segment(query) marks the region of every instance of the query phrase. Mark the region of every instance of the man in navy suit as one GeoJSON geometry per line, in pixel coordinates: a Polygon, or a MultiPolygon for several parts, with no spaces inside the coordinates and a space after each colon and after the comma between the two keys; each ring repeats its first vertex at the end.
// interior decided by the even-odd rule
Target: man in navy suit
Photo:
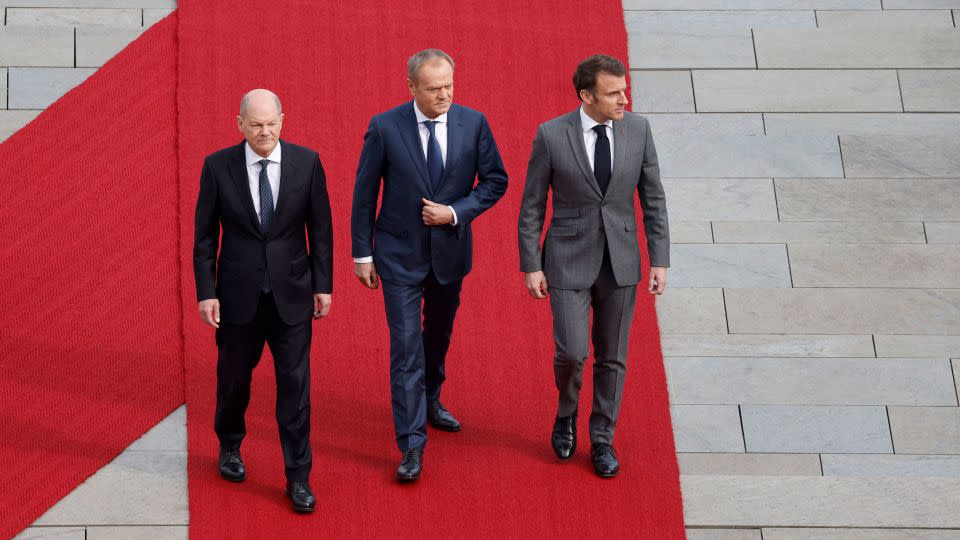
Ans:
{"type": "Polygon", "coordinates": [[[448,54],[432,48],[414,54],[408,62],[408,88],[415,99],[371,118],[358,167],[352,209],[352,250],[357,278],[367,287],[375,290],[382,280],[386,315],[390,333],[390,365],[392,404],[397,442],[403,456],[396,475],[401,482],[417,480],[421,473],[427,422],[439,430],[458,431],[461,425],[438,400],[445,377],[445,357],[449,346],[463,280],[472,268],[472,222],[501,198],[507,189],[507,176],[488,122],[482,113],[452,103],[454,62],[448,54]],[[376,208],[382,185],[382,198],[379,215],[376,208]]]}

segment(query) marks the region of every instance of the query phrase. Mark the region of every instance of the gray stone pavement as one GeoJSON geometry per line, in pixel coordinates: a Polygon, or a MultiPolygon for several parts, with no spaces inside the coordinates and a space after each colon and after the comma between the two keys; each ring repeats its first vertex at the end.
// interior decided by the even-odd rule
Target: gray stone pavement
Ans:
{"type": "MultiPolygon", "coordinates": [[[[898,539],[960,539],[960,121],[960,0],[623,0],[629,43],[634,109],[650,118],[661,159],[675,249],[670,288],[658,304],[689,538],[698,540],[898,539]]],[[[0,0],[0,141],[12,134],[175,7],[175,0],[0,0]]],[[[185,415],[182,407],[47,512],[19,538],[186,538],[188,530],[185,415]],[[138,504],[147,492],[152,504],[138,504]]]]}

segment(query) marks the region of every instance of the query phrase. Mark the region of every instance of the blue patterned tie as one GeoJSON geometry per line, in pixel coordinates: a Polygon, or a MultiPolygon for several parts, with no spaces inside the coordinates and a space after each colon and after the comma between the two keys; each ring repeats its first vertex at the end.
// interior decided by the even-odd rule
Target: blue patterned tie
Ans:
{"type": "Polygon", "coordinates": [[[444,170],[444,166],[440,146],[435,134],[435,125],[439,122],[428,120],[424,122],[429,132],[429,136],[427,144],[427,168],[434,194],[438,190],[444,170]]]}
{"type": "MultiPolygon", "coordinates": [[[[259,161],[261,168],[259,175],[260,216],[260,224],[262,233],[266,236],[270,230],[274,213],[273,198],[272,192],[267,172],[267,167],[269,160],[265,159],[259,161]]],[[[268,271],[265,273],[264,282],[262,290],[265,294],[271,291],[271,285],[268,271]]]]}

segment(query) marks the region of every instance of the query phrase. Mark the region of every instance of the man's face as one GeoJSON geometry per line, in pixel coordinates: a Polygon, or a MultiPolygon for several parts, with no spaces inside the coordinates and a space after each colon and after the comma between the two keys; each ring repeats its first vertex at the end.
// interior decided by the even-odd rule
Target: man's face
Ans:
{"type": "Polygon", "coordinates": [[[267,157],[274,149],[278,143],[282,125],[283,115],[278,111],[275,103],[272,98],[265,98],[257,97],[251,98],[246,108],[245,115],[238,116],[238,126],[244,137],[253,150],[262,157],[267,157]]]}
{"type": "Polygon", "coordinates": [[[429,118],[434,118],[448,112],[452,103],[453,91],[453,68],[444,58],[433,58],[419,67],[414,80],[408,80],[408,86],[420,111],[429,118]]]}
{"type": "Polygon", "coordinates": [[[615,76],[601,71],[598,76],[596,85],[592,93],[585,90],[581,91],[581,96],[584,101],[584,107],[587,113],[595,120],[601,123],[611,120],[618,120],[623,119],[625,108],[628,102],[626,94],[627,85],[625,76],[615,76]]]}

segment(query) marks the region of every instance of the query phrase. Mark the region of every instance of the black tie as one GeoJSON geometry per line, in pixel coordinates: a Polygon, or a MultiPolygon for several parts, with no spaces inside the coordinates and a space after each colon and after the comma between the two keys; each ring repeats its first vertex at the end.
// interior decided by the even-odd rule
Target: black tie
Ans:
{"type": "Polygon", "coordinates": [[[606,126],[603,124],[599,124],[593,127],[597,135],[594,159],[594,174],[600,189],[601,193],[605,193],[610,180],[612,167],[611,160],[609,140],[606,133],[606,126]]]}
{"type": "MultiPolygon", "coordinates": [[[[267,167],[269,160],[265,159],[259,161],[261,168],[259,175],[260,216],[260,222],[261,230],[265,236],[269,233],[272,223],[274,211],[272,190],[269,181],[267,171],[267,167]]],[[[268,270],[265,275],[262,291],[266,293],[272,290],[268,270]]]]}
{"type": "Polygon", "coordinates": [[[444,171],[444,166],[439,143],[435,135],[435,127],[437,121],[428,120],[424,122],[428,130],[429,134],[427,145],[427,166],[432,188],[435,194],[439,187],[441,178],[444,171]]]}

